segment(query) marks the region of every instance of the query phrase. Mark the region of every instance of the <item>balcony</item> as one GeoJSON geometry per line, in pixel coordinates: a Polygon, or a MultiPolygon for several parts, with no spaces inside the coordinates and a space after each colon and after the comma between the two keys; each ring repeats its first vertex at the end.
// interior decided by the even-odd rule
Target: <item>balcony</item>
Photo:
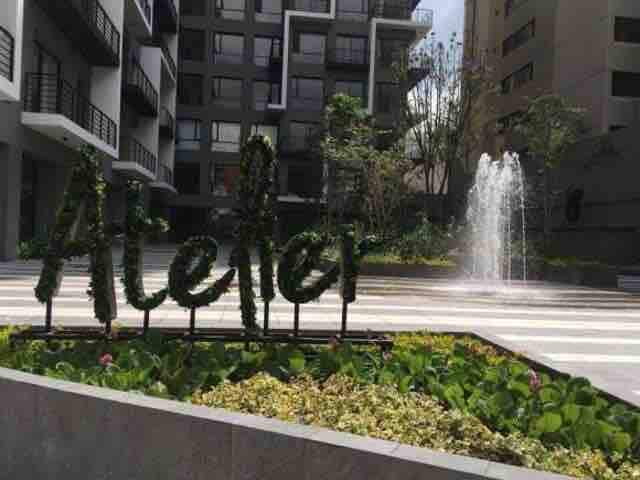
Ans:
{"type": "Polygon", "coordinates": [[[124,97],[127,103],[133,107],[138,113],[145,116],[154,117],[158,116],[158,93],[139,63],[134,57],[129,63],[126,72],[126,76],[124,92],[124,97]]]}
{"type": "Polygon", "coordinates": [[[49,74],[27,73],[25,82],[23,124],[38,131],[42,134],[63,142],[73,147],[85,144],[90,144],[117,158],[117,143],[118,133],[116,123],[87,99],[74,90],[72,86],[57,75],[49,74]]]}
{"type": "Polygon", "coordinates": [[[160,164],[158,170],[157,180],[150,184],[150,188],[151,187],[158,190],[165,191],[165,193],[173,194],[177,194],[177,191],[174,186],[173,181],[173,171],[168,166],[164,164],[160,164]]]}
{"type": "Polygon", "coordinates": [[[153,24],[152,9],[153,0],[125,0],[126,6],[125,14],[126,28],[135,38],[147,38],[151,37],[153,24]]]}
{"type": "Polygon", "coordinates": [[[141,9],[144,14],[144,16],[148,23],[151,24],[152,19],[151,18],[151,5],[149,0],[136,0],[141,9]]]}
{"type": "Polygon", "coordinates": [[[153,181],[156,179],[157,169],[157,158],[147,149],[142,144],[132,137],[121,138],[121,146],[120,159],[112,164],[114,170],[128,177],[144,180],[153,181]]]}
{"type": "Polygon", "coordinates": [[[367,50],[359,49],[347,49],[344,48],[340,49],[328,50],[326,57],[326,63],[328,68],[333,68],[344,69],[346,68],[360,71],[363,70],[368,70],[369,66],[369,54],[367,50]]]}
{"type": "Polygon", "coordinates": [[[433,11],[426,9],[412,9],[410,5],[384,4],[380,5],[376,5],[371,9],[370,14],[372,18],[380,18],[394,20],[402,20],[431,27],[433,23],[433,11]]]}
{"type": "Polygon", "coordinates": [[[155,0],[155,15],[157,28],[162,32],[174,34],[178,33],[178,12],[174,0],[155,0]]]}
{"type": "Polygon", "coordinates": [[[160,128],[159,132],[161,137],[167,139],[172,140],[175,136],[175,122],[174,118],[166,107],[162,107],[160,114],[160,128]]]}
{"type": "Polygon", "coordinates": [[[318,13],[329,13],[329,1],[325,0],[289,0],[289,9],[299,11],[318,13]]]}
{"type": "Polygon", "coordinates": [[[161,49],[162,53],[163,61],[163,65],[173,79],[177,82],[177,68],[176,63],[170,50],[166,42],[160,35],[155,35],[149,44],[150,45],[161,49]]]}
{"type": "Polygon", "coordinates": [[[120,63],[120,33],[98,0],[36,0],[40,6],[57,24],[60,30],[68,37],[71,42],[86,58],[92,65],[117,67],[120,63]]]}
{"type": "Polygon", "coordinates": [[[0,28],[0,76],[6,78],[9,82],[13,82],[14,72],[15,40],[8,31],[1,27],[0,28]]]}

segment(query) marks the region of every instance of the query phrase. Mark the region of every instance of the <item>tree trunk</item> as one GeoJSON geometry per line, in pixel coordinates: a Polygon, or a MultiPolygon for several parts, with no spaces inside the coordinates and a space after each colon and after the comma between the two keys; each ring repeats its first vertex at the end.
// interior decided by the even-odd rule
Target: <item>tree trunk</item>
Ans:
{"type": "Polygon", "coordinates": [[[543,186],[544,190],[543,197],[543,248],[546,255],[550,254],[552,231],[552,201],[551,196],[550,173],[550,169],[545,163],[543,170],[543,186]]]}

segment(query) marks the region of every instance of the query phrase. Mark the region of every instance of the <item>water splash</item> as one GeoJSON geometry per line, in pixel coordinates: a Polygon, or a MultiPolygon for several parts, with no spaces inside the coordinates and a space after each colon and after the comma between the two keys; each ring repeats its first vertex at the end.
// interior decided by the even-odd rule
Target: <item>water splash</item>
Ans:
{"type": "Polygon", "coordinates": [[[472,273],[474,278],[496,282],[513,280],[514,276],[526,280],[527,270],[527,257],[524,188],[524,179],[522,169],[517,155],[506,153],[501,161],[495,161],[487,154],[482,155],[478,165],[474,183],[469,193],[467,219],[471,227],[472,259],[472,273]],[[522,271],[515,275],[513,269],[515,260],[521,258],[522,271]],[[514,247],[518,248],[518,252],[514,251],[514,247]]]}

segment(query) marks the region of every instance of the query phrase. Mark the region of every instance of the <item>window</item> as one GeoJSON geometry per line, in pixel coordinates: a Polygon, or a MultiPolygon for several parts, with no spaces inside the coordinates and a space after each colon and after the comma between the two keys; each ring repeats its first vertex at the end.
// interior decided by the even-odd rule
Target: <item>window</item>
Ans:
{"type": "Polygon", "coordinates": [[[240,176],[240,170],[239,166],[233,165],[226,165],[224,166],[217,166],[214,168],[213,191],[214,195],[226,197],[226,196],[232,196],[236,189],[238,180],[240,176]]]}
{"type": "Polygon", "coordinates": [[[336,45],[335,60],[340,63],[355,64],[364,65],[368,63],[367,50],[367,37],[336,36],[336,45]]]}
{"type": "Polygon", "coordinates": [[[281,38],[261,37],[254,37],[254,65],[265,67],[270,65],[272,59],[281,59],[281,38]]]}
{"type": "Polygon", "coordinates": [[[511,15],[518,7],[525,3],[526,3],[527,0],[505,0],[505,17],[507,17],[511,15]]]}
{"type": "Polygon", "coordinates": [[[253,86],[253,95],[254,109],[257,111],[262,111],[266,110],[268,104],[275,103],[279,103],[280,99],[280,84],[263,81],[254,81],[253,86]]]}
{"type": "Polygon", "coordinates": [[[205,61],[205,32],[201,30],[187,29],[182,28],[180,33],[179,52],[180,58],[184,60],[197,61],[205,61]]]}
{"type": "Polygon", "coordinates": [[[395,84],[391,83],[378,83],[376,86],[376,112],[381,113],[391,113],[393,109],[394,98],[396,97],[395,93],[399,87],[395,84]]]}
{"type": "Polygon", "coordinates": [[[342,20],[363,22],[367,22],[369,17],[369,4],[368,0],[338,0],[337,11],[337,16],[342,20]]]}
{"type": "Polygon", "coordinates": [[[262,135],[269,138],[273,145],[277,145],[279,139],[278,134],[278,130],[279,132],[278,126],[272,125],[257,124],[252,126],[251,135],[262,135]]]}
{"type": "Polygon", "coordinates": [[[255,20],[261,22],[282,23],[282,0],[255,0],[255,20]]]}
{"type": "Polygon", "coordinates": [[[214,121],[211,127],[211,150],[221,152],[238,152],[240,148],[241,130],[241,124],[239,123],[220,122],[214,121]]]}
{"type": "Polygon", "coordinates": [[[313,123],[299,122],[290,122],[289,127],[289,136],[287,139],[286,144],[287,150],[294,152],[306,150],[311,146],[314,135],[317,129],[317,125],[313,123]]]}
{"type": "Polygon", "coordinates": [[[295,165],[288,165],[287,170],[287,194],[304,198],[319,197],[322,185],[321,178],[317,175],[310,175],[309,168],[308,166],[295,165]]]}
{"type": "Polygon", "coordinates": [[[238,35],[218,33],[214,33],[213,40],[213,64],[242,64],[244,61],[244,35],[238,35]]]}
{"type": "Polygon", "coordinates": [[[640,43],[640,18],[615,17],[615,42],[640,43]]]}
{"type": "Polygon", "coordinates": [[[293,49],[293,53],[292,57],[294,62],[317,64],[321,64],[324,63],[325,54],[326,36],[321,34],[299,33],[294,36],[293,49]]]}
{"type": "Polygon", "coordinates": [[[531,63],[505,78],[502,82],[502,87],[501,89],[503,94],[507,94],[514,90],[518,89],[533,79],[533,64],[531,63]]]}
{"type": "Polygon", "coordinates": [[[179,162],[175,164],[174,169],[175,187],[180,194],[193,195],[199,194],[199,190],[200,168],[198,163],[191,163],[179,162]]]}
{"type": "Polygon", "coordinates": [[[503,56],[507,56],[511,52],[519,47],[524,44],[532,38],[535,37],[535,18],[526,25],[504,40],[503,45],[503,56]]]}
{"type": "Polygon", "coordinates": [[[408,56],[409,46],[408,42],[396,39],[386,39],[377,39],[376,54],[376,58],[379,64],[387,67],[402,60],[408,56]]]}
{"type": "Polygon", "coordinates": [[[181,73],[179,74],[178,89],[178,103],[185,105],[194,105],[192,106],[202,105],[203,101],[203,75],[181,73]]]}
{"type": "Polygon", "coordinates": [[[206,11],[205,0],[180,0],[180,14],[185,15],[202,16],[206,15],[206,11]]]}
{"type": "Polygon", "coordinates": [[[623,97],[640,98],[640,73],[628,72],[614,71],[612,81],[612,95],[618,97],[623,97]]]}
{"type": "Polygon", "coordinates": [[[366,90],[365,83],[361,81],[343,81],[337,80],[335,83],[335,93],[338,94],[339,93],[362,99],[362,103],[361,106],[364,107],[366,96],[366,90]]]}
{"type": "Polygon", "coordinates": [[[328,0],[293,0],[293,9],[300,11],[314,12],[325,13],[329,11],[329,4],[328,0]]]}
{"type": "Polygon", "coordinates": [[[225,108],[242,108],[243,90],[243,83],[242,79],[238,79],[218,77],[214,77],[212,80],[212,90],[211,103],[214,105],[225,108]]]}
{"type": "Polygon", "coordinates": [[[176,125],[176,150],[200,150],[201,134],[201,121],[193,119],[178,119],[176,125]]]}
{"type": "Polygon", "coordinates": [[[321,111],[324,106],[324,85],[322,79],[316,79],[293,77],[290,83],[290,104],[293,109],[306,110],[316,110],[321,111]]]}
{"type": "Polygon", "coordinates": [[[215,0],[215,16],[218,18],[233,20],[244,20],[245,12],[245,0],[215,0]]]}

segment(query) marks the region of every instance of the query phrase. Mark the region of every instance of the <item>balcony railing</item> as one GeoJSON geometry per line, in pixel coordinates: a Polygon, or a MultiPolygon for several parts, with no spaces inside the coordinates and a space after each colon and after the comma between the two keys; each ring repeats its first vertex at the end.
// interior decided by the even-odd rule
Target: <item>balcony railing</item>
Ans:
{"type": "Polygon", "coordinates": [[[177,79],[177,68],[176,63],[168,46],[165,41],[160,35],[155,35],[152,40],[150,44],[161,49],[171,72],[173,76],[177,79]]]}
{"type": "Polygon", "coordinates": [[[310,64],[323,64],[325,61],[325,53],[322,49],[317,51],[292,52],[292,61],[297,63],[310,64]]]}
{"type": "Polygon", "coordinates": [[[15,42],[13,36],[8,31],[1,27],[0,28],[0,75],[13,82],[14,64],[14,56],[15,42]]]}
{"type": "Polygon", "coordinates": [[[146,19],[150,24],[151,22],[151,5],[149,0],[137,0],[140,6],[144,13],[146,19]]]}
{"type": "Polygon", "coordinates": [[[171,169],[167,166],[163,164],[161,164],[159,170],[159,175],[158,180],[167,184],[173,186],[173,173],[171,169]]]}
{"type": "Polygon", "coordinates": [[[69,38],[74,46],[94,65],[107,66],[118,66],[120,62],[120,33],[98,0],[37,0],[38,4],[53,20],[57,22],[60,28],[69,38]]]}
{"type": "Polygon", "coordinates": [[[167,33],[178,33],[178,14],[175,3],[175,0],[156,0],[154,8],[157,26],[160,31],[167,33]]]}
{"type": "Polygon", "coordinates": [[[372,8],[370,13],[372,17],[390,19],[411,21],[411,22],[423,25],[431,26],[433,23],[433,11],[426,9],[412,9],[410,5],[401,5],[386,4],[382,5],[377,5],[372,8]]]}
{"type": "Polygon", "coordinates": [[[27,73],[25,82],[24,109],[27,112],[54,114],[61,114],[114,148],[117,148],[117,126],[115,122],[83,96],[76,92],[70,84],[56,75],[49,74],[27,73]]]}
{"type": "Polygon", "coordinates": [[[332,65],[338,67],[350,67],[365,68],[368,66],[369,58],[368,50],[364,49],[338,48],[328,51],[326,60],[328,65],[332,65]]]}
{"type": "Polygon", "coordinates": [[[158,113],[158,100],[159,96],[157,91],[144,71],[137,59],[132,58],[128,66],[126,73],[126,82],[125,93],[127,100],[140,114],[155,117],[158,113]]]}
{"type": "Polygon", "coordinates": [[[174,118],[166,107],[162,107],[160,115],[160,135],[165,138],[172,139],[175,137],[175,122],[174,118]]]}
{"type": "Polygon", "coordinates": [[[157,172],[157,160],[155,156],[135,139],[132,137],[120,139],[125,149],[123,157],[121,160],[127,162],[132,162],[144,168],[155,175],[157,172]]]}
{"type": "Polygon", "coordinates": [[[319,13],[325,13],[329,11],[329,2],[326,0],[289,0],[289,8],[298,11],[312,12],[319,13]]]}

